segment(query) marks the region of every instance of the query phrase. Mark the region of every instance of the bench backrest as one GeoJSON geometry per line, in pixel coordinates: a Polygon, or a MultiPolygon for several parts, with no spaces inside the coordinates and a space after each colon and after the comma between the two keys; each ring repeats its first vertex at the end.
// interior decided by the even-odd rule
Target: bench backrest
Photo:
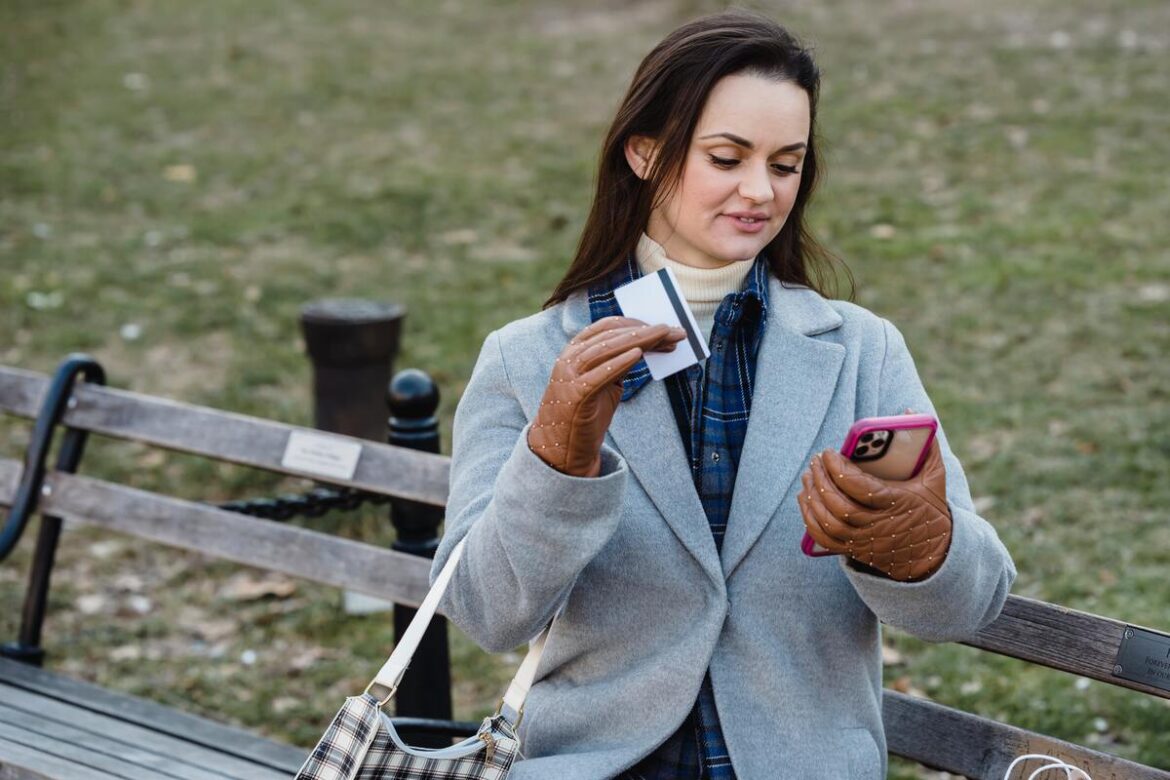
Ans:
{"type": "MultiPolygon", "coordinates": [[[[401,604],[417,607],[428,589],[429,560],[277,522],[245,516],[203,504],[83,476],[51,472],[39,510],[70,521],[92,524],[154,541],[367,594],[401,604]]],[[[283,474],[303,477],[442,507],[447,497],[449,458],[344,436],[339,439],[360,444],[362,455],[350,480],[294,470],[281,463],[290,435],[297,432],[322,435],[319,431],[95,385],[78,384],[63,423],[72,428],[283,474]]],[[[972,777],[999,780],[1012,758],[1025,753],[1047,753],[1084,768],[1095,779],[1168,780],[1170,773],[887,689],[882,706],[890,752],[933,768],[972,777]]],[[[1163,687],[1123,676],[1117,661],[1122,650],[1132,655],[1136,641],[1170,652],[1168,634],[1012,594],[999,618],[966,644],[973,647],[1170,700],[1170,679],[1163,687]]],[[[0,412],[34,419],[50,383],[48,376],[0,365],[0,412]]],[[[22,462],[0,458],[0,505],[10,505],[22,473],[22,462]]]]}
{"type": "MultiPolygon", "coordinates": [[[[418,606],[428,589],[429,560],[279,522],[258,519],[198,503],[78,475],[49,473],[39,505],[41,511],[74,522],[97,525],[161,543],[372,595],[401,604],[418,606]]],[[[78,384],[63,424],[75,429],[293,476],[322,480],[319,475],[287,468],[280,463],[290,435],[298,431],[320,436],[319,431],[105,387],[78,384]]],[[[362,451],[352,479],[328,478],[334,484],[442,507],[446,499],[449,463],[446,457],[338,435],[337,439],[360,444],[362,451]]],[[[0,412],[34,419],[50,382],[46,376],[0,366],[0,412]]],[[[21,461],[0,458],[0,503],[10,503],[23,470],[21,461]]]]}

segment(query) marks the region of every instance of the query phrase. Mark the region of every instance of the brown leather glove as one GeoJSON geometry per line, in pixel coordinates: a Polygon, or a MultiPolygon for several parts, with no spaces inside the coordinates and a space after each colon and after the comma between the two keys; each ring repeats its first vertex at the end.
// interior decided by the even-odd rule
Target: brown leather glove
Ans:
{"type": "Polygon", "coordinates": [[[941,566],[949,549],[953,520],[946,502],[946,476],[938,441],[934,439],[923,467],[915,477],[905,481],[884,480],[867,474],[838,452],[827,450],[817,456],[802,478],[803,489],[798,500],[808,532],[818,544],[899,581],[916,581],[930,576],[941,566]]]}
{"type": "Polygon", "coordinates": [[[552,467],[572,476],[593,477],[600,473],[600,447],[622,395],[622,380],[627,371],[641,359],[644,351],[673,351],[675,343],[686,337],[684,330],[663,325],[650,326],[636,319],[616,316],[601,319],[584,329],[567,344],[554,365],[550,380],[528,435],[529,448],[552,467]]]}

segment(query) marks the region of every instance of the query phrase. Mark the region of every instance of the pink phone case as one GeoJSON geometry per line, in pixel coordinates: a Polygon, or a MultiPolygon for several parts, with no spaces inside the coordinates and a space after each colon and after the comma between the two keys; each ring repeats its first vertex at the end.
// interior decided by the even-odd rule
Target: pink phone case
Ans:
{"type": "MultiPolygon", "coordinates": [[[[894,416],[865,418],[855,422],[848,432],[841,453],[858,465],[862,470],[883,479],[906,480],[916,475],[924,463],[937,430],[937,421],[933,416],[925,414],[907,414],[894,416]]],[[[820,557],[838,554],[820,547],[806,531],[801,543],[801,549],[807,556],[820,557]]]]}

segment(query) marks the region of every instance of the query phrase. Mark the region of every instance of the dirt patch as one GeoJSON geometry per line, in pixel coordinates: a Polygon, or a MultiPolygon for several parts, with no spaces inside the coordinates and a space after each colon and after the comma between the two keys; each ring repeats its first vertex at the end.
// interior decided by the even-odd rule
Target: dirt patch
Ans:
{"type": "Polygon", "coordinates": [[[232,336],[223,330],[147,347],[137,346],[116,333],[93,354],[105,368],[110,384],[137,392],[190,401],[205,393],[212,393],[222,388],[226,383],[234,352],[232,336]]]}

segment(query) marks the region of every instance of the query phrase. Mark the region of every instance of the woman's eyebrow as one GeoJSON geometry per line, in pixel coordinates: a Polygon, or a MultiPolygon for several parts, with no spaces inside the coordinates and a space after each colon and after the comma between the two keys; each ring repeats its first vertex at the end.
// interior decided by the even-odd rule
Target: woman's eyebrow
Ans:
{"type": "MultiPolygon", "coordinates": [[[[727,139],[738,145],[753,151],[755,147],[754,143],[735,134],[727,132],[721,132],[700,137],[699,140],[718,137],[722,137],[727,139]]],[[[798,151],[807,148],[806,142],[796,142],[779,148],[775,153],[790,152],[798,151]]]]}

